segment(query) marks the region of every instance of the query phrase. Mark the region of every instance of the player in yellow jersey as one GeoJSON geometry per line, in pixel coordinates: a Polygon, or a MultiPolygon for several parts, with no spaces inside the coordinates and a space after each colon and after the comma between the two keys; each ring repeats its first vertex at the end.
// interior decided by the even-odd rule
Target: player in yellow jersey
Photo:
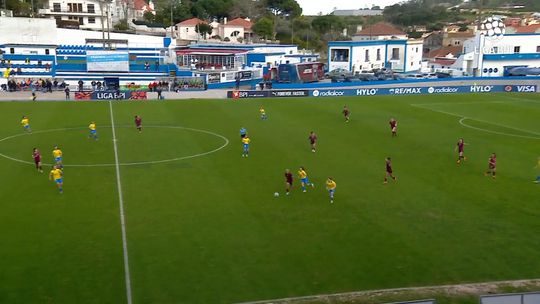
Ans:
{"type": "Polygon", "coordinates": [[[302,191],[305,192],[306,192],[306,186],[312,186],[314,189],[314,184],[309,182],[307,174],[304,167],[300,167],[298,172],[298,176],[301,182],[302,191]]]}
{"type": "Polygon", "coordinates": [[[243,145],[243,150],[242,157],[248,157],[249,153],[249,149],[250,139],[246,133],[246,136],[241,140],[243,145]]]}
{"type": "Polygon", "coordinates": [[[28,133],[32,132],[30,126],[29,122],[29,118],[27,116],[23,116],[21,120],[21,124],[25,131],[30,132],[28,133]]]}
{"type": "Polygon", "coordinates": [[[95,122],[92,121],[88,127],[90,131],[89,136],[89,138],[93,138],[94,140],[98,140],[98,137],[97,133],[96,126],[95,122]]]}
{"type": "Polygon", "coordinates": [[[59,146],[55,146],[52,152],[53,157],[56,164],[58,166],[61,168],[62,168],[62,164],[63,152],[57,147],[59,146]]]}
{"type": "Polygon", "coordinates": [[[330,177],[329,176],[326,182],[326,187],[329,193],[330,199],[330,203],[333,203],[334,195],[336,187],[337,186],[335,181],[330,177]]]}
{"type": "Polygon", "coordinates": [[[540,184],[540,157],[539,155],[537,162],[537,164],[535,168],[539,170],[538,173],[538,174],[535,181],[534,182],[538,184],[539,182],[540,184]]]}
{"type": "Polygon", "coordinates": [[[261,120],[266,120],[268,118],[264,108],[261,106],[259,111],[260,111],[261,120]]]}
{"type": "Polygon", "coordinates": [[[54,165],[52,169],[50,172],[49,176],[49,180],[54,181],[56,184],[61,195],[63,192],[63,173],[59,166],[57,164],[55,167],[54,165]]]}

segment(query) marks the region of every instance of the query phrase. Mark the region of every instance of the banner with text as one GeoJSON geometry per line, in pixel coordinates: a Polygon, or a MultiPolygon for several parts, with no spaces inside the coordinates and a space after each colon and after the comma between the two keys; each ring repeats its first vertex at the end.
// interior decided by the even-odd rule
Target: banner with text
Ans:
{"type": "Polygon", "coordinates": [[[129,72],[129,56],[128,52],[108,51],[86,51],[87,71],[92,72],[98,71],[117,72],[129,72]]]}
{"type": "Polygon", "coordinates": [[[128,100],[126,99],[135,100],[143,100],[147,99],[147,91],[96,91],[92,92],[88,91],[89,92],[75,92],[75,99],[78,100],[128,100]]]}
{"type": "Polygon", "coordinates": [[[276,97],[330,97],[353,96],[399,95],[434,94],[473,93],[485,93],[508,92],[531,93],[536,93],[538,89],[536,85],[466,85],[464,86],[441,86],[419,87],[376,88],[339,89],[292,90],[280,90],[258,91],[253,90],[249,91],[228,91],[228,98],[253,98],[276,97]]]}

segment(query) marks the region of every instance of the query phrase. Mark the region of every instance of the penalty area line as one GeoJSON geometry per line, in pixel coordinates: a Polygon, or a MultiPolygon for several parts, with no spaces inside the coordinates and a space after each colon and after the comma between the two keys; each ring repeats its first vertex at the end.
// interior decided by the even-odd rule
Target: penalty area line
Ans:
{"type": "Polygon", "coordinates": [[[121,182],[120,171],[120,166],[119,162],[117,142],[115,128],[113,107],[111,101],[109,101],[110,114],[112,135],[114,151],[117,186],[119,203],[119,207],[121,227],[124,266],[125,280],[126,295],[128,304],[132,304],[132,297],[131,282],[128,251],[127,240],[126,225],[124,205],[123,195],[121,182]]]}

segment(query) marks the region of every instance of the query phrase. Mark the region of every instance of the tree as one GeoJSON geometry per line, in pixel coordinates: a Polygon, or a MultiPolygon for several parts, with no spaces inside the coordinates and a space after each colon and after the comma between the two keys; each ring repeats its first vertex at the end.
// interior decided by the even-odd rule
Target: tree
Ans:
{"type": "Polygon", "coordinates": [[[126,19],[123,19],[114,25],[114,29],[121,31],[125,31],[129,29],[128,23],[126,19]]]}
{"type": "Polygon", "coordinates": [[[296,18],[302,14],[302,9],[298,3],[294,0],[266,0],[266,7],[273,15],[278,16],[291,16],[292,18],[296,18]]]}
{"type": "Polygon", "coordinates": [[[253,32],[260,37],[264,37],[266,41],[266,39],[273,36],[274,25],[272,20],[269,18],[264,17],[258,20],[252,27],[253,32]]]}
{"type": "Polygon", "coordinates": [[[346,26],[343,21],[340,17],[333,15],[324,15],[322,16],[318,16],[313,19],[311,24],[313,29],[317,32],[321,34],[327,33],[331,32],[335,30],[340,31],[346,26]]]}
{"type": "Polygon", "coordinates": [[[204,23],[200,23],[196,26],[195,30],[199,35],[203,36],[204,39],[206,39],[207,35],[209,35],[211,34],[213,29],[211,25],[204,23]]]}
{"type": "Polygon", "coordinates": [[[148,23],[154,23],[156,18],[156,17],[152,12],[146,11],[143,15],[143,19],[148,23]]]}

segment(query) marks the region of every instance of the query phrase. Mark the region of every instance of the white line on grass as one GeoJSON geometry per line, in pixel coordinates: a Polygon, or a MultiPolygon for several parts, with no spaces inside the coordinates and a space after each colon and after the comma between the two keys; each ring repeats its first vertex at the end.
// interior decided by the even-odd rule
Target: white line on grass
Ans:
{"type": "Polygon", "coordinates": [[[112,134],[114,151],[115,158],[115,162],[117,185],[119,201],[121,228],[123,251],[124,264],[125,276],[125,282],[127,301],[128,304],[132,304],[132,298],[131,283],[127,242],[125,218],[123,195],[122,190],[120,174],[120,169],[118,153],[117,142],[115,130],[114,114],[113,112],[112,101],[109,101],[109,105],[110,113],[112,134]]]}
{"type": "MultiPolygon", "coordinates": [[[[123,163],[119,163],[120,166],[132,166],[153,164],[157,164],[176,161],[189,159],[208,155],[219,151],[225,148],[229,144],[229,140],[224,136],[210,131],[192,128],[177,126],[167,126],[151,125],[144,128],[161,128],[178,129],[192,131],[209,134],[220,138],[225,142],[220,146],[213,150],[192,155],[177,157],[168,159],[123,163]]],[[[29,136],[33,134],[53,132],[60,131],[88,129],[85,127],[77,127],[75,128],[69,128],[35,131],[32,133],[23,133],[17,134],[0,139],[0,142],[6,141],[18,137],[25,136],[29,136]]],[[[116,163],[100,163],[96,164],[64,164],[63,167],[97,167],[116,166],[116,163]]],[[[34,165],[34,162],[22,160],[0,153],[0,156],[10,160],[25,164],[34,165]]],[[[133,127],[131,126],[119,125],[114,128],[123,127],[133,127]]],[[[100,128],[109,128],[112,126],[104,125],[100,128]]],[[[43,163],[43,165],[48,166],[54,165],[47,163],[43,163]]]]}
{"type": "Polygon", "coordinates": [[[459,122],[462,126],[480,131],[501,135],[521,138],[534,139],[540,139],[540,133],[532,131],[505,125],[483,120],[479,119],[466,117],[460,114],[439,110],[433,109],[424,105],[431,105],[429,104],[411,104],[411,106],[431,111],[445,114],[460,118],[459,122]],[[520,135],[508,133],[494,131],[475,127],[468,125],[463,122],[465,120],[472,120],[501,127],[537,136],[532,136],[520,135]]]}

